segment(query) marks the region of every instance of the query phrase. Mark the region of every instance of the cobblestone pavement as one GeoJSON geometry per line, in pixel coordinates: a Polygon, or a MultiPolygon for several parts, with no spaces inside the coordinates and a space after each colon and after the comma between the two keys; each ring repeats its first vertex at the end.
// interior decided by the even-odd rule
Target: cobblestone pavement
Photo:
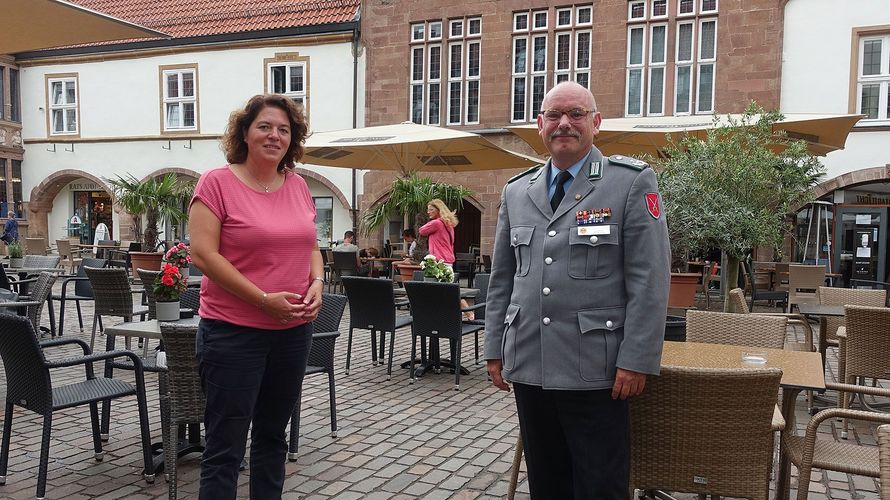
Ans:
{"type": "MultiPolygon", "coordinates": [[[[407,371],[397,367],[410,353],[410,329],[397,331],[393,379],[386,381],[386,366],[372,366],[368,332],[355,332],[350,376],[344,374],[348,326],[348,307],[336,349],[336,385],[339,437],[330,437],[327,380],[323,375],[308,376],[304,385],[299,459],[286,465],[285,499],[470,499],[505,498],[518,427],[512,394],[495,390],[487,380],[484,364],[473,364],[473,338],[465,338],[462,360],[471,373],[461,376],[461,391],[453,391],[453,375],[431,373],[409,385],[407,371]]],[[[105,461],[94,461],[87,406],[55,413],[50,451],[47,498],[88,499],[166,499],[168,488],[161,474],[152,485],[143,481],[135,397],[113,405],[110,441],[104,445],[105,461]]],[[[9,469],[6,485],[0,487],[0,499],[34,498],[42,421],[35,415],[16,407],[13,420],[9,469]]],[[[878,499],[877,482],[871,478],[814,470],[809,497],[815,499],[878,499]]],[[[186,499],[196,498],[201,457],[195,453],[179,461],[179,496],[186,499]]],[[[146,374],[152,441],[161,441],[156,374],[146,374]]],[[[73,303],[66,312],[65,332],[88,341],[92,305],[83,303],[86,329],[80,333],[73,303]]],[[[865,444],[875,445],[872,426],[855,426],[849,437],[865,444]]],[[[53,383],[64,383],[83,376],[83,368],[54,370],[53,383]]],[[[238,498],[248,498],[249,467],[240,477],[238,498]]],[[[528,489],[523,466],[517,498],[528,499],[528,489]]],[[[798,404],[798,425],[801,429],[808,418],[802,396],[798,404]]],[[[823,426],[823,432],[839,436],[838,423],[823,426]]],[[[5,400],[5,371],[0,371],[0,395],[5,400]]],[[[117,372],[120,377],[133,381],[131,372],[117,372]]],[[[831,356],[832,377],[836,371],[836,360],[831,356]]],[[[688,495],[677,495],[681,499],[693,499],[688,495]]],[[[48,324],[45,311],[43,324],[48,324]]]]}

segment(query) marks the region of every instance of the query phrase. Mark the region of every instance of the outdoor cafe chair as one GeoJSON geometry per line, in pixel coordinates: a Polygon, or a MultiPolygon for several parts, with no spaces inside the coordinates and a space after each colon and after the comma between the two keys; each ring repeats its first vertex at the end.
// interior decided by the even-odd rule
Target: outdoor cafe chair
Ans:
{"type": "MultiPolygon", "coordinates": [[[[328,374],[328,388],[330,407],[331,436],[336,438],[337,430],[334,365],[334,355],[336,340],[340,336],[339,327],[347,301],[347,297],[342,295],[328,294],[323,294],[322,305],[317,318],[313,322],[313,329],[312,342],[308,358],[308,363],[305,374],[309,375],[321,373],[328,374]]],[[[289,461],[296,461],[298,456],[302,387],[291,417],[288,457],[289,461]]]]}
{"type": "Polygon", "coordinates": [[[776,302],[784,302],[788,300],[788,290],[772,290],[758,286],[752,264],[749,262],[742,263],[748,283],[751,289],[751,293],[749,309],[753,311],[754,307],[754,302],[758,300],[765,300],[771,303],[776,302]]]}
{"type": "Polygon", "coordinates": [[[126,322],[131,322],[134,316],[140,316],[143,320],[149,309],[134,309],[133,296],[127,271],[121,268],[95,268],[87,266],[83,266],[93,289],[95,302],[93,324],[90,345],[91,351],[94,347],[98,323],[102,316],[122,317],[126,322]]]}
{"type": "Polygon", "coordinates": [[[80,256],[81,250],[73,251],[71,245],[71,240],[65,239],[60,239],[56,241],[57,249],[62,265],[68,269],[70,273],[74,274],[77,267],[81,264],[82,260],[80,256]]]}
{"type": "Polygon", "coordinates": [[[786,312],[792,312],[793,305],[804,303],[819,303],[818,288],[825,284],[825,265],[803,265],[791,264],[789,268],[788,299],[786,312]]]}
{"type": "Polygon", "coordinates": [[[771,423],[777,397],[782,370],[775,368],[737,369],[718,369],[663,366],[659,377],[650,377],[644,393],[629,400],[631,448],[630,473],[630,498],[636,488],[643,490],[661,490],[746,498],[754,500],[767,500],[769,496],[770,466],[774,450],[771,423]]]}
{"type": "Polygon", "coordinates": [[[879,478],[880,486],[880,498],[883,500],[890,500],[890,425],[885,424],[878,427],[876,432],[878,440],[880,474],[879,478]]]}
{"type": "Polygon", "coordinates": [[[81,305],[81,301],[94,301],[94,294],[89,279],[86,274],[84,266],[100,268],[105,267],[106,261],[100,259],[88,258],[84,258],[75,275],[62,278],[61,291],[59,294],[53,294],[51,298],[59,302],[59,318],[57,331],[59,336],[63,335],[66,301],[75,301],[76,309],[81,332],[84,326],[81,305]],[[73,284],[73,293],[69,293],[69,286],[73,284]]]}
{"type": "Polygon", "coordinates": [[[379,363],[383,363],[385,348],[385,333],[390,332],[390,346],[387,373],[387,380],[391,380],[395,330],[410,325],[412,321],[412,316],[396,315],[395,301],[392,281],[384,278],[376,278],[349,276],[343,276],[343,284],[348,301],[350,313],[349,322],[349,331],[347,343],[347,354],[345,374],[349,375],[353,334],[354,329],[365,329],[371,331],[371,344],[372,366],[377,364],[378,360],[377,341],[377,332],[380,335],[379,363]]]}
{"type": "Polygon", "coordinates": [[[200,298],[200,288],[190,287],[183,292],[180,298],[181,307],[191,309],[196,316],[199,314],[200,298]]]}
{"type": "MultiPolygon", "coordinates": [[[[821,423],[833,419],[850,419],[883,424],[890,424],[890,414],[840,408],[822,409],[812,417],[806,426],[805,434],[801,436],[796,434],[796,425],[792,422],[787,426],[783,436],[779,477],[784,478],[785,484],[776,486],[787,492],[790,481],[790,463],[798,467],[797,500],[806,500],[808,496],[810,477],[813,468],[878,478],[881,473],[878,447],[871,444],[860,445],[853,442],[835,440],[831,432],[818,431],[821,423]]],[[[863,395],[890,397],[890,389],[858,385],[826,383],[826,389],[846,393],[856,393],[863,395]]]]}
{"type": "MultiPolygon", "coordinates": [[[[404,284],[411,307],[413,321],[411,325],[412,343],[410,369],[410,382],[414,384],[415,378],[414,363],[416,355],[417,337],[430,337],[429,354],[435,366],[439,366],[440,361],[435,354],[434,346],[438,345],[439,339],[449,339],[450,353],[455,375],[454,390],[460,390],[460,363],[463,336],[475,333],[483,329],[482,325],[465,323],[462,319],[463,311],[460,304],[460,286],[456,283],[422,282],[411,281],[404,284]]],[[[478,363],[478,344],[476,350],[476,360],[478,363]]]]}
{"type": "MultiPolygon", "coordinates": [[[[30,289],[30,294],[17,296],[19,301],[27,301],[30,305],[27,306],[26,315],[31,322],[34,329],[38,334],[49,333],[54,337],[56,334],[51,325],[49,328],[41,326],[41,318],[44,305],[50,298],[53,286],[58,276],[54,273],[46,272],[41,272],[38,276],[34,284],[30,289]]],[[[51,320],[53,315],[50,315],[51,320]]]]}
{"type": "MultiPolygon", "coordinates": [[[[887,290],[879,290],[844,288],[828,287],[822,286],[818,288],[819,304],[840,306],[849,305],[854,305],[876,307],[884,307],[887,297],[887,290]]],[[[823,355],[823,364],[825,359],[825,354],[829,347],[839,347],[839,340],[837,336],[838,329],[846,324],[846,316],[820,316],[819,350],[823,355]]],[[[843,356],[839,356],[839,381],[844,382],[842,374],[843,356]]]]}
{"type": "Polygon", "coordinates": [[[741,314],[753,314],[763,316],[783,317],[787,318],[787,326],[792,327],[803,327],[805,335],[804,343],[785,341],[784,349],[789,350],[797,350],[812,351],[813,347],[813,333],[812,328],[807,320],[802,315],[795,313],[752,313],[749,309],[742,288],[736,288],[729,291],[729,296],[730,312],[741,314]]]}
{"type": "Polygon", "coordinates": [[[195,355],[195,346],[197,331],[196,326],[187,326],[165,322],[160,325],[161,336],[165,347],[167,359],[167,368],[159,375],[159,390],[161,401],[161,417],[165,475],[168,482],[168,498],[177,499],[177,470],[178,446],[181,425],[188,425],[192,428],[189,437],[193,451],[201,450],[201,446],[198,429],[203,422],[206,400],[202,387],[195,355]]]}
{"type": "MultiPolygon", "coordinates": [[[[838,372],[838,380],[844,384],[857,384],[861,379],[868,378],[877,380],[890,378],[888,371],[890,364],[890,308],[879,306],[875,307],[852,305],[844,305],[846,325],[837,331],[837,337],[839,341],[838,372]]],[[[840,408],[847,408],[849,402],[843,393],[839,393],[838,400],[840,408]]],[[[846,438],[849,427],[845,421],[841,437],[846,438]]],[[[861,398],[863,406],[870,411],[875,410],[867,404],[866,398],[861,398]]]]}
{"type": "Polygon", "coordinates": [[[337,293],[338,285],[343,291],[343,276],[354,276],[358,274],[357,252],[341,252],[333,251],[332,254],[331,268],[332,276],[331,284],[334,292],[337,293]]]}
{"type": "MultiPolygon", "coordinates": [[[[93,353],[84,342],[78,339],[56,339],[40,343],[31,324],[27,319],[14,315],[0,313],[0,353],[5,369],[7,382],[2,444],[0,451],[0,484],[6,484],[14,405],[43,416],[36,498],[45,498],[51,433],[54,412],[76,406],[89,405],[95,459],[100,462],[104,457],[99,432],[98,402],[136,394],[144,465],[143,475],[147,482],[153,482],[149,426],[143,370],[139,357],[128,351],[93,353]],[[128,357],[135,367],[135,384],[116,379],[94,376],[93,362],[128,357]],[[71,367],[84,365],[85,375],[81,381],[65,385],[54,384],[50,372],[54,368],[71,367]],[[44,352],[50,348],[70,344],[82,348],[83,355],[50,362],[44,352]]],[[[23,429],[29,435],[31,430],[23,429]]]]}

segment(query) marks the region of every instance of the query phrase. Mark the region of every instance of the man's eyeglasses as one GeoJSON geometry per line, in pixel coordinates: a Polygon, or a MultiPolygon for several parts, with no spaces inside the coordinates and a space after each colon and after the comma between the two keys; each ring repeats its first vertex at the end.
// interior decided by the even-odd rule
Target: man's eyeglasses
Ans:
{"type": "Polygon", "coordinates": [[[596,111],[594,110],[579,108],[574,108],[569,110],[547,109],[541,110],[541,115],[547,120],[553,122],[560,121],[563,115],[567,115],[570,120],[574,122],[580,122],[591,113],[596,111]]]}

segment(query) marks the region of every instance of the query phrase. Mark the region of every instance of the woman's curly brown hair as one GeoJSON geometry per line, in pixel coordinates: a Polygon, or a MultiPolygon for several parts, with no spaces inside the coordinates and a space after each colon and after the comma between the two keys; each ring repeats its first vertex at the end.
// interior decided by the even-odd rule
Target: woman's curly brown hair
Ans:
{"type": "Polygon", "coordinates": [[[280,173],[286,168],[293,168],[295,163],[302,158],[304,151],[304,142],[308,134],[308,125],[301,107],[285,96],[276,94],[265,94],[252,97],[243,109],[237,110],[231,113],[228,122],[222,141],[222,146],[227,160],[230,164],[243,163],[247,159],[248,149],[245,139],[246,131],[263,108],[270,107],[280,108],[286,114],[290,123],[291,133],[290,144],[277,169],[280,173]]]}

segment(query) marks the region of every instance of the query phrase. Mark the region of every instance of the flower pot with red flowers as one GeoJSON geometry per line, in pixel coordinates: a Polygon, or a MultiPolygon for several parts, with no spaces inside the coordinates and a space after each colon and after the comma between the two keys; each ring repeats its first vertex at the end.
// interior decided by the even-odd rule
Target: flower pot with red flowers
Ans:
{"type": "Polygon", "coordinates": [[[164,255],[163,261],[177,266],[187,282],[189,275],[189,265],[192,261],[189,248],[185,243],[180,242],[170,248],[164,255]]]}
{"type": "Polygon", "coordinates": [[[155,297],[156,307],[156,319],[159,321],[175,321],[180,319],[180,302],[181,294],[187,289],[187,279],[181,273],[179,267],[170,263],[164,263],[161,274],[156,278],[153,289],[155,297]]]}

